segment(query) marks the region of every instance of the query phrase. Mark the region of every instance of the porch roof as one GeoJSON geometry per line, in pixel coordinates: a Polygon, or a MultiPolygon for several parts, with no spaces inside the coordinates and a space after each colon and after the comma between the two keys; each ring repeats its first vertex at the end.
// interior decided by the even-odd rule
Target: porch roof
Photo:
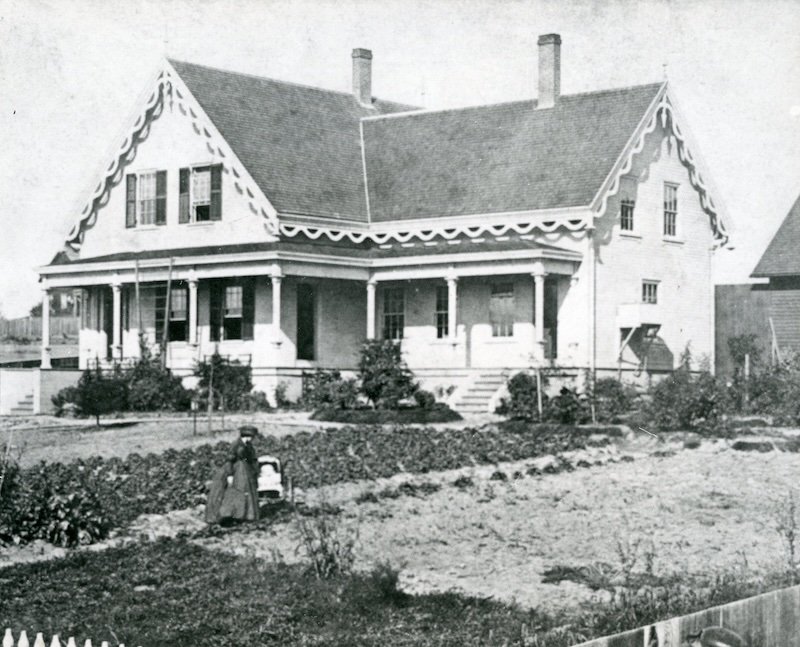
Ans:
{"type": "Polygon", "coordinates": [[[324,243],[313,241],[286,240],[232,245],[177,248],[162,250],[144,250],[136,252],[124,252],[88,258],[70,259],[66,253],[59,252],[48,267],[51,271],[46,273],[58,273],[59,267],[73,267],[106,263],[129,263],[135,261],[146,261],[163,260],[165,264],[172,258],[208,257],[275,252],[278,258],[281,253],[368,260],[487,253],[495,253],[519,251],[541,252],[550,257],[578,262],[582,257],[580,253],[555,246],[520,238],[505,240],[490,239],[478,242],[468,239],[460,239],[457,243],[439,240],[435,245],[416,242],[412,244],[383,246],[324,243]]]}

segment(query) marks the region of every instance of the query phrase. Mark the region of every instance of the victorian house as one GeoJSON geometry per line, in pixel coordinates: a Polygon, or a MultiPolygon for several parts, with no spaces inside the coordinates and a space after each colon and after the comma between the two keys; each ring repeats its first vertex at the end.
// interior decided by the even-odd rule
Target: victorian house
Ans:
{"type": "MultiPolygon", "coordinates": [[[[63,249],[40,272],[45,291],[70,287],[83,293],[80,367],[137,357],[140,335],[165,352],[168,367],[189,377],[197,361],[214,352],[252,364],[255,387],[270,394],[283,381],[296,396],[303,371],[322,368],[354,369],[364,339],[397,339],[409,365],[428,389],[455,387],[453,405],[485,409],[502,375],[521,369],[547,365],[575,375],[587,372],[634,375],[671,369],[688,342],[695,355],[713,354],[712,251],[727,240],[723,214],[667,82],[572,95],[560,94],[560,36],[552,34],[539,37],[538,99],[452,110],[426,110],[374,98],[371,91],[372,53],[365,49],[353,50],[352,93],[331,91],[174,61],[165,61],[148,87],[121,142],[81,203],[63,249]]],[[[42,367],[49,366],[48,339],[43,336],[42,367]]]]}

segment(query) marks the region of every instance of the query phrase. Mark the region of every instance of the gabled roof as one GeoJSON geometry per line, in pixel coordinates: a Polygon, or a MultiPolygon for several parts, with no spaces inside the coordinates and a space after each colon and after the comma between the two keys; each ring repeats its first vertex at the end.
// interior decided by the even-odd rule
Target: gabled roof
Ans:
{"type": "Polygon", "coordinates": [[[363,123],[371,221],[376,221],[589,206],[662,87],[662,83],[561,97],[553,108],[537,110],[535,100],[462,109],[365,119],[363,123]]]}
{"type": "Polygon", "coordinates": [[[800,254],[798,249],[800,245],[800,197],[798,197],[751,275],[755,278],[761,278],[777,276],[783,276],[800,275],[800,254]]]}
{"type": "Polygon", "coordinates": [[[411,106],[375,100],[371,108],[360,105],[351,94],[310,87],[170,60],[170,63],[222,135],[279,212],[304,214],[367,221],[367,214],[359,121],[364,116],[411,110],[411,106]]]}

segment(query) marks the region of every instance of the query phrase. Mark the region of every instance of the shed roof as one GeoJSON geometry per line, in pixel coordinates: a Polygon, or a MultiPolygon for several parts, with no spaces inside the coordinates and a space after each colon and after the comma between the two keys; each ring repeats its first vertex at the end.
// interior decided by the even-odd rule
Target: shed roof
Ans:
{"type": "Polygon", "coordinates": [[[797,247],[800,243],[800,197],[798,197],[751,275],[755,278],[800,275],[800,254],[797,247]]]}

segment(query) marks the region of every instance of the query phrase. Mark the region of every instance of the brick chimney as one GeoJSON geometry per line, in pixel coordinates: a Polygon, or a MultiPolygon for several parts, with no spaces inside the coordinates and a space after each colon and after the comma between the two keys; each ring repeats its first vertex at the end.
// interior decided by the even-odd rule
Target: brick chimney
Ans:
{"type": "Polygon", "coordinates": [[[357,48],[352,51],[353,64],[352,73],[352,81],[353,93],[357,101],[363,105],[368,106],[372,106],[372,52],[367,49],[357,48]]]}
{"type": "Polygon", "coordinates": [[[561,37],[557,34],[548,34],[539,36],[538,43],[538,62],[539,76],[538,81],[539,87],[537,109],[551,108],[557,103],[560,93],[560,55],[561,37]]]}

